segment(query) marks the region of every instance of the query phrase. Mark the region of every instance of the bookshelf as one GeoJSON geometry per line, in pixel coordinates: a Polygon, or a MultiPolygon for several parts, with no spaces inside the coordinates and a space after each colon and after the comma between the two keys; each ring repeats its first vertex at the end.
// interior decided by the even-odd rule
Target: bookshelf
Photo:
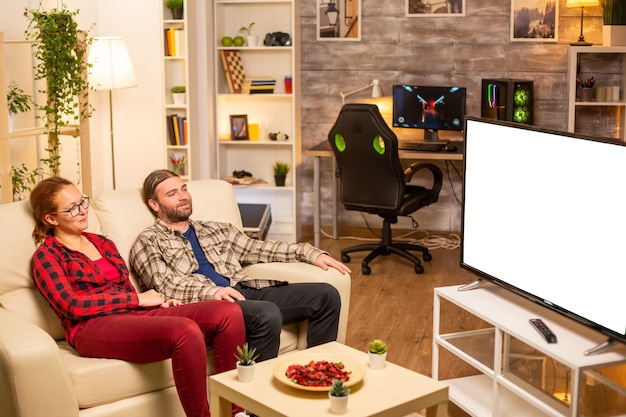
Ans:
{"type": "Polygon", "coordinates": [[[215,128],[217,176],[223,179],[232,177],[234,171],[244,170],[260,181],[249,185],[235,184],[235,193],[239,203],[271,205],[272,222],[268,235],[269,239],[297,241],[300,236],[300,223],[298,217],[298,202],[301,198],[298,184],[301,155],[299,87],[299,19],[298,2],[294,0],[216,0],[213,5],[214,51],[215,128]],[[270,93],[250,94],[245,87],[241,91],[232,84],[244,84],[242,76],[233,72],[230,81],[226,75],[222,56],[236,56],[246,77],[255,77],[260,81],[275,80],[274,90],[270,93]],[[251,22],[255,23],[251,32],[259,38],[258,45],[222,46],[222,37],[246,36],[238,29],[249,26],[251,22]],[[232,116],[245,116],[248,124],[246,140],[231,139],[232,116]],[[275,162],[287,162],[291,168],[284,187],[275,185],[272,167],[275,162]],[[263,44],[266,33],[284,32],[290,35],[291,43],[283,46],[267,46],[263,44]],[[285,133],[289,139],[280,134],[276,140],[269,139],[269,133],[285,133]],[[291,94],[285,88],[285,77],[291,82],[291,94]]]}
{"type": "Polygon", "coordinates": [[[190,106],[189,70],[188,19],[188,4],[185,0],[182,18],[174,19],[170,10],[162,4],[162,19],[163,91],[164,103],[163,122],[165,126],[165,144],[166,150],[165,155],[167,168],[177,173],[185,180],[191,180],[193,157],[191,150],[191,143],[194,139],[190,133],[192,120],[190,106]],[[174,94],[171,89],[177,85],[185,88],[184,94],[178,93],[174,94]]]}

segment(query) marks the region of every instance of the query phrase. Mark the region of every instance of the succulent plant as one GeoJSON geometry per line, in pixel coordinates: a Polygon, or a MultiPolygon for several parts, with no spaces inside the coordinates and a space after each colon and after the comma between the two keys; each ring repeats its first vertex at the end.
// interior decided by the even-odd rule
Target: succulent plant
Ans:
{"type": "Polygon", "coordinates": [[[387,350],[387,346],[385,342],[379,339],[375,339],[369,343],[369,352],[379,354],[384,354],[387,350]]]}
{"type": "Polygon", "coordinates": [[[348,396],[351,390],[344,385],[344,381],[339,379],[335,379],[334,381],[333,379],[333,384],[331,387],[330,392],[329,390],[330,395],[337,397],[341,397],[348,396]]]}
{"type": "Polygon", "coordinates": [[[236,347],[237,353],[234,354],[240,364],[246,366],[251,365],[259,356],[259,354],[256,354],[256,348],[249,348],[247,341],[243,346],[243,348],[239,346],[236,347]]]}

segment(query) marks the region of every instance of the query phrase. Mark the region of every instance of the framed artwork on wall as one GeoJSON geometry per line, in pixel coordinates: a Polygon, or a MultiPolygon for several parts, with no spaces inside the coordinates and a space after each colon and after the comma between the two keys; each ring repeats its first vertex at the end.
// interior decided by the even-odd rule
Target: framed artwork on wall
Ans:
{"type": "Polygon", "coordinates": [[[511,0],[511,17],[510,40],[516,42],[557,42],[558,27],[558,0],[511,0]]]}
{"type": "Polygon", "coordinates": [[[231,140],[249,140],[248,125],[247,115],[230,115],[231,140]]]}
{"type": "Polygon", "coordinates": [[[318,41],[361,41],[361,0],[318,0],[316,21],[318,41]]]}
{"type": "Polygon", "coordinates": [[[407,17],[456,17],[465,15],[465,6],[466,0],[406,0],[406,5],[405,9],[407,17]]]}

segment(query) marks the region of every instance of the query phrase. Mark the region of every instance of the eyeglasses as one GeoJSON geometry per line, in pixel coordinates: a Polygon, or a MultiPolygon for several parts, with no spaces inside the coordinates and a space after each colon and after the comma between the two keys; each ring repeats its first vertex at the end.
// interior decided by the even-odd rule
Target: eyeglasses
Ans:
{"type": "Polygon", "coordinates": [[[90,205],[90,201],[89,197],[84,195],[78,204],[75,205],[71,207],[67,210],[57,212],[51,214],[58,215],[56,214],[69,213],[71,217],[75,217],[79,215],[80,213],[80,209],[86,210],[90,205]]]}

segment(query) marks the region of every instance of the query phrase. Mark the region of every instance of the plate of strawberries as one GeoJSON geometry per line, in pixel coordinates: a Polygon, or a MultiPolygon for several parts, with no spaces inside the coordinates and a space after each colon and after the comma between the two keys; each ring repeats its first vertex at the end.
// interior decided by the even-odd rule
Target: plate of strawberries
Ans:
{"type": "Polygon", "coordinates": [[[363,380],[365,373],[365,369],[363,365],[352,360],[339,358],[303,356],[296,358],[291,358],[278,364],[274,368],[274,377],[280,382],[292,387],[303,390],[314,391],[329,391],[334,379],[339,379],[344,381],[344,385],[349,387],[355,385],[363,380]]]}

